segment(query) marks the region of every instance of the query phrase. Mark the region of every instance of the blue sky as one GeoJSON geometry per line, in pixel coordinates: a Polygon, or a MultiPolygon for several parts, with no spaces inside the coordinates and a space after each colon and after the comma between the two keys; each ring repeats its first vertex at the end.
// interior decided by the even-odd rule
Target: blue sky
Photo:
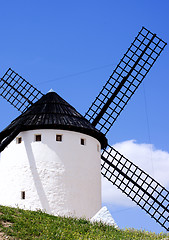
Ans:
{"type": "MultiPolygon", "coordinates": [[[[114,1],[110,0],[102,1],[98,0],[74,1],[63,0],[63,1],[52,0],[48,1],[17,1],[1,1],[0,20],[1,43],[0,46],[0,75],[1,77],[10,66],[14,70],[44,93],[52,88],[66,100],[76,108],[80,113],[84,114],[107,80],[140,29],[143,26],[155,33],[169,44],[169,2],[165,0],[160,1],[156,0],[145,1],[124,0],[114,1]]],[[[110,133],[108,134],[109,144],[113,145],[119,143],[127,143],[131,144],[132,139],[139,146],[145,146],[152,149],[152,156],[157,149],[163,153],[169,153],[169,126],[168,128],[169,116],[168,106],[169,98],[169,47],[167,46],[144,81],[112,128],[110,133]]],[[[110,200],[105,202],[120,228],[131,227],[139,228],[159,232],[164,230],[159,225],[141,210],[133,205],[129,205],[122,204],[118,206],[113,200],[112,194],[112,203],[110,200]]],[[[1,130],[9,124],[19,113],[1,97],[0,104],[1,115],[0,126],[1,130]]],[[[167,166],[169,160],[167,156],[165,161],[151,157],[145,156],[144,162],[149,161],[153,170],[157,164],[167,166]]],[[[169,190],[169,181],[162,180],[169,190]]],[[[151,173],[155,176],[155,169],[151,173]]],[[[135,161],[139,164],[136,159],[129,159],[135,161]]],[[[157,179],[159,174],[157,170],[157,179]]]]}

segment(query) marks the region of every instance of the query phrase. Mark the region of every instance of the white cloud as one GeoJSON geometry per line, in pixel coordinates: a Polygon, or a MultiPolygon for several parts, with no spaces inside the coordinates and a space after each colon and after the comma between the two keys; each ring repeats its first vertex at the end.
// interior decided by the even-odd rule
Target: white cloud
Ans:
{"type": "MultiPolygon", "coordinates": [[[[127,158],[138,166],[166,188],[169,188],[169,153],[164,151],[155,149],[153,145],[149,144],[141,144],[135,143],[137,142],[133,140],[130,140],[115,144],[113,147],[127,158]]],[[[111,203],[115,205],[129,206],[133,205],[132,201],[124,194],[104,178],[102,180],[102,199],[104,203],[111,203]]]]}

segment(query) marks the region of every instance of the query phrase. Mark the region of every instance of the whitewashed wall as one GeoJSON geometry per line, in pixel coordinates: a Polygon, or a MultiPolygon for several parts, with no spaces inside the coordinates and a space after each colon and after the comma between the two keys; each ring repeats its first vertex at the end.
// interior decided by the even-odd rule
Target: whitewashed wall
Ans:
{"type": "Polygon", "coordinates": [[[31,131],[26,131],[19,134],[22,138],[22,144],[16,144],[16,139],[14,139],[8,147],[1,153],[0,166],[0,204],[14,207],[18,206],[25,209],[30,209],[32,210],[41,209],[51,214],[91,218],[101,207],[101,187],[100,164],[100,153],[96,147],[101,144],[94,138],[90,136],[76,132],[60,130],[35,130],[31,131]],[[42,138],[42,142],[35,142],[35,134],[41,134],[42,138]],[[62,142],[56,142],[56,134],[62,134],[62,142]],[[80,145],[80,139],[82,138],[86,139],[86,145],[80,145]],[[25,191],[25,199],[21,199],[21,191],[25,191]]]}

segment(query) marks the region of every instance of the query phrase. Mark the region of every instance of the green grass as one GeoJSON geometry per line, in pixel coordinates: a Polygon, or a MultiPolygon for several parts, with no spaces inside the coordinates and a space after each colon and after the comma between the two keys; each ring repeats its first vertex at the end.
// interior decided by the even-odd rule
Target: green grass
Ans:
{"type": "Polygon", "coordinates": [[[147,239],[151,239],[153,240],[158,239],[162,239],[168,237],[164,234],[157,234],[149,232],[141,231],[137,231],[133,229],[120,230],[113,227],[107,226],[101,223],[92,224],[88,221],[84,219],[78,219],[61,217],[57,217],[44,213],[40,211],[35,212],[22,210],[18,208],[12,208],[0,206],[0,237],[4,233],[6,237],[5,239],[25,239],[29,240],[34,239],[56,239],[72,239],[76,240],[85,239],[101,240],[108,239],[108,240],[115,239],[119,240],[140,239],[142,240],[147,239]]]}

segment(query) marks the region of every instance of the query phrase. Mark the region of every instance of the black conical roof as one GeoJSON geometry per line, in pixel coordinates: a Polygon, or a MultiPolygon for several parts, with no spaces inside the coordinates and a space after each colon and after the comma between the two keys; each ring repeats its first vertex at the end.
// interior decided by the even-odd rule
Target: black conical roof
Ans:
{"type": "Polygon", "coordinates": [[[94,138],[98,139],[102,146],[102,147],[106,147],[107,141],[104,135],[98,131],[95,127],[91,125],[91,123],[80,114],[75,109],[57,94],[54,92],[50,92],[45,95],[39,100],[35,103],[22,114],[17,118],[11,122],[11,124],[0,133],[0,137],[1,139],[12,133],[15,129],[19,127],[19,132],[24,131],[38,129],[60,129],[80,132],[94,137],[94,138]]]}

